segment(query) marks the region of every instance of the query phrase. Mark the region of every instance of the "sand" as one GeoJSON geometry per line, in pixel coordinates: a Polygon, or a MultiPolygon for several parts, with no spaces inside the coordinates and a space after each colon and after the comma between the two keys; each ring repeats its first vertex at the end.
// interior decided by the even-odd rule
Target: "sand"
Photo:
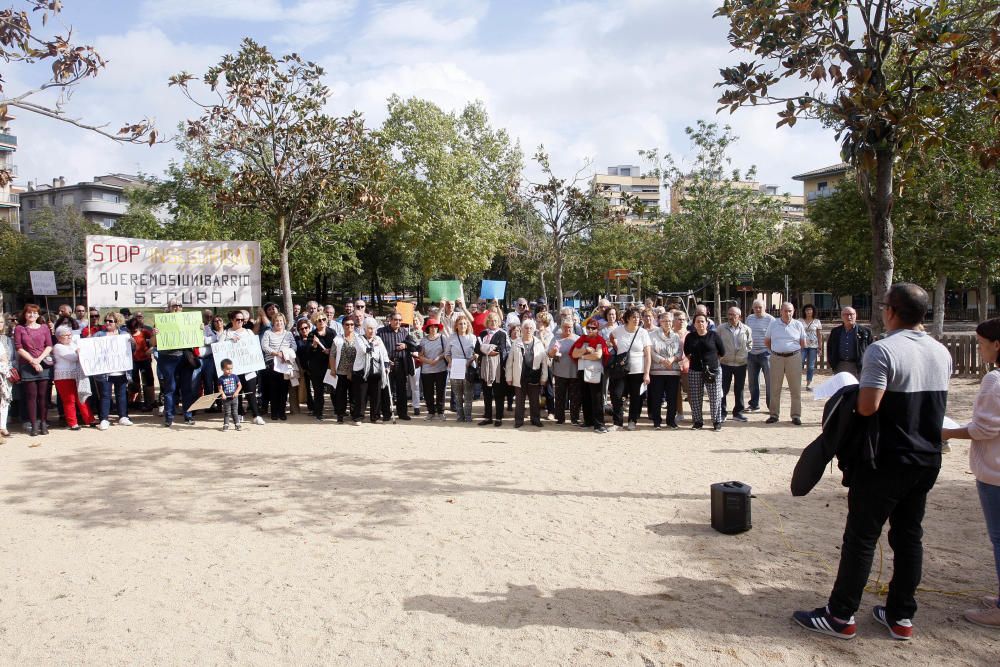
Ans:
{"type": "MultiPolygon", "coordinates": [[[[835,665],[846,664],[975,665],[1000,663],[1000,633],[969,625],[960,615],[978,593],[995,590],[995,569],[963,443],[955,443],[930,498],[925,526],[925,573],[914,642],[893,642],[869,614],[879,596],[868,593],[858,614],[859,637],[850,642],[805,633],[790,621],[791,611],[823,604],[833,582],[847,497],[838,473],[828,474],[811,495],[793,500],[788,479],[801,448],[817,435],[821,404],[806,400],[803,427],[764,425],[762,413],[722,431],[655,432],[645,422],[638,432],[599,436],[567,426],[493,428],[449,422],[349,427],[295,415],[287,422],[222,434],[219,418],[164,430],[153,417],[138,416],[136,425],[75,434],[59,428],[46,438],[11,437],[0,449],[0,664],[185,665],[189,664],[458,665],[835,665]],[[726,537],[710,529],[709,484],[733,478],[753,485],[753,530],[726,537]]],[[[977,382],[955,380],[949,413],[959,419],[969,414],[977,382]]],[[[890,578],[892,560],[886,545],[880,580],[890,578]]]]}

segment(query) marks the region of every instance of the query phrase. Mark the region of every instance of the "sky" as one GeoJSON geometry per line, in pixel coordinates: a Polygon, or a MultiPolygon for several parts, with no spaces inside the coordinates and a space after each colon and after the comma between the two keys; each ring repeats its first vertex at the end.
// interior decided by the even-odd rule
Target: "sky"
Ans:
{"type": "MultiPolygon", "coordinates": [[[[372,128],[383,122],[389,95],[426,98],[447,110],[459,110],[474,99],[483,101],[494,126],[505,128],[520,145],[527,159],[541,143],[549,151],[556,174],[569,176],[589,163],[588,171],[604,173],[609,165],[642,164],[637,151],[653,147],[689,164],[692,151],[683,130],[702,119],[731,125],[740,139],[732,151],[734,167],[757,167],[757,179],[797,195],[803,191],[791,176],[841,161],[833,134],[812,120],[775,130],[775,108],[749,108],[716,115],[718,69],[750,58],[748,54],[732,52],[726,40],[727,21],[711,17],[720,0],[619,0],[611,2],[520,0],[431,0],[384,2],[347,0],[66,0],[52,28],[73,27],[74,41],[95,46],[108,63],[97,78],[84,81],[66,103],[67,115],[114,128],[150,116],[163,134],[175,134],[178,123],[198,116],[198,109],[166,81],[181,70],[200,76],[226,53],[235,52],[246,35],[281,54],[295,52],[324,66],[332,92],[327,111],[340,116],[358,109],[372,128]]],[[[60,175],[72,183],[115,172],[160,175],[177,153],[171,145],[123,146],[92,133],[16,109],[11,132],[18,136],[18,183],[49,182],[60,175]]],[[[4,92],[9,96],[37,86],[46,79],[44,69],[3,66],[4,92]]]]}

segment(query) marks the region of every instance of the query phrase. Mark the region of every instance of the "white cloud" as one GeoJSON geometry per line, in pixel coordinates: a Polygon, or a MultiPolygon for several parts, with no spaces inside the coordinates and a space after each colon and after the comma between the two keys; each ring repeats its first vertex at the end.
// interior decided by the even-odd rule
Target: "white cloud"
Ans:
{"type": "Polygon", "coordinates": [[[481,7],[472,7],[473,12],[453,17],[445,17],[423,4],[409,2],[401,4],[380,7],[373,14],[373,18],[365,32],[364,39],[369,42],[403,40],[438,43],[457,42],[469,37],[475,30],[481,17],[481,7]]]}

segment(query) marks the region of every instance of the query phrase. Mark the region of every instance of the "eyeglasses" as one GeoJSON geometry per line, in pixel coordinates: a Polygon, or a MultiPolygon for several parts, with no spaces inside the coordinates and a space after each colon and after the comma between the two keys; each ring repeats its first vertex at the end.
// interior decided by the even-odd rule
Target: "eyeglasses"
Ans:
{"type": "Polygon", "coordinates": [[[366,307],[365,304],[361,303],[363,304],[355,304],[354,308],[355,307],[357,309],[363,309],[366,307]]]}
{"type": "Polygon", "coordinates": [[[345,321],[343,324],[343,326],[347,327],[348,326],[352,327],[355,326],[355,323],[351,321],[345,321]]]}
{"type": "Polygon", "coordinates": [[[246,320],[246,319],[241,317],[240,317],[233,318],[233,321],[236,322],[245,322],[246,320]]]}
{"type": "Polygon", "coordinates": [[[105,319],[105,324],[116,324],[116,321],[113,319],[107,319],[106,321],[105,319]]]}
{"type": "Polygon", "coordinates": [[[325,317],[321,317],[316,319],[318,320],[316,321],[320,321],[324,322],[329,320],[325,317]]]}

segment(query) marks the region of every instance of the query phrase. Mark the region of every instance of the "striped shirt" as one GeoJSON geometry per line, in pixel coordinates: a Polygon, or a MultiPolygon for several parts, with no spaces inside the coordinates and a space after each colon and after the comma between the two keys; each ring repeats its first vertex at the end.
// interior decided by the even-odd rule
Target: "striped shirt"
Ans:
{"type": "Polygon", "coordinates": [[[767,351],[764,342],[770,324],[775,318],[769,314],[765,313],[761,317],[751,313],[746,319],[746,324],[751,329],[752,337],[752,346],[750,352],[752,354],[759,354],[767,351]]]}

